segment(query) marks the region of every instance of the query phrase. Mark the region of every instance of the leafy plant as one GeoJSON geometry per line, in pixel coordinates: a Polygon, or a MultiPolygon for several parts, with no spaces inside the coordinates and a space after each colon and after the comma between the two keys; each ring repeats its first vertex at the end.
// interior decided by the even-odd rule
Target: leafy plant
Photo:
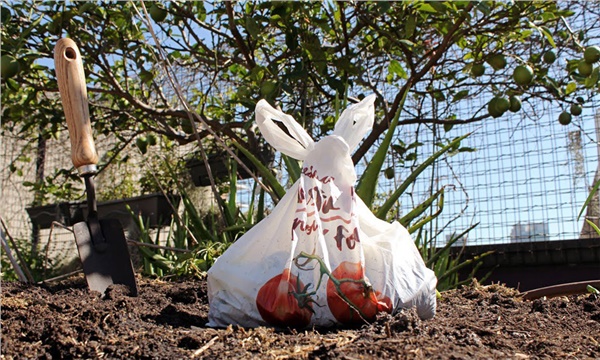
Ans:
{"type": "MultiPolygon", "coordinates": [[[[18,260],[21,267],[27,267],[26,271],[30,273],[34,282],[42,281],[65,273],[65,270],[70,268],[72,264],[65,262],[70,258],[65,250],[52,257],[47,256],[51,242],[47,242],[42,246],[38,246],[38,248],[32,249],[31,240],[27,239],[17,238],[13,242],[16,247],[13,251],[18,251],[22,258],[18,260]]],[[[1,267],[2,271],[1,275],[1,279],[10,281],[19,280],[13,266],[9,260],[7,255],[2,248],[1,255],[1,267]]]]}
{"type": "Polygon", "coordinates": [[[162,277],[172,275],[185,276],[202,277],[215,260],[217,256],[221,254],[227,246],[224,242],[217,243],[205,242],[203,246],[194,245],[190,239],[185,226],[189,224],[186,213],[185,212],[181,219],[184,229],[175,225],[179,222],[173,220],[166,238],[166,243],[161,245],[161,231],[150,229],[140,216],[137,220],[137,224],[140,231],[140,240],[139,249],[142,255],[143,271],[145,275],[162,277]]]}
{"type": "MultiPolygon", "coordinates": [[[[210,212],[206,215],[201,215],[181,182],[176,182],[178,191],[182,199],[183,209],[182,213],[174,215],[165,238],[162,242],[160,231],[150,229],[140,216],[135,220],[140,232],[140,251],[143,257],[143,265],[144,273],[148,275],[163,276],[175,275],[184,276],[203,276],[219,255],[225,251],[229,245],[255,223],[264,217],[264,191],[259,198],[259,202],[255,212],[253,203],[249,204],[249,210],[246,214],[242,214],[237,207],[237,196],[236,185],[237,173],[236,164],[232,162],[227,200],[217,199],[221,213],[210,212]]],[[[165,169],[175,179],[175,169],[165,162],[165,169]]]]}
{"type": "MultiPolygon", "coordinates": [[[[437,291],[442,291],[456,288],[462,285],[470,283],[473,279],[476,272],[481,267],[483,258],[493,253],[493,251],[489,251],[475,256],[469,259],[462,259],[462,256],[467,242],[463,242],[462,246],[459,251],[452,251],[454,246],[460,241],[466,239],[469,232],[475,228],[478,224],[471,226],[460,234],[453,234],[443,247],[438,247],[434,237],[429,237],[427,230],[419,229],[415,241],[427,266],[434,271],[438,280],[437,291]],[[467,267],[471,267],[470,273],[466,276],[461,277],[460,271],[467,267]]],[[[481,283],[491,274],[491,270],[483,278],[478,279],[481,283]]]]}
{"type": "MultiPolygon", "coordinates": [[[[584,203],[578,215],[577,219],[580,220],[581,216],[585,210],[587,208],[591,205],[590,204],[597,195],[597,193],[600,187],[600,181],[597,181],[591,189],[589,194],[584,203]]],[[[585,220],[588,225],[600,236],[600,229],[596,223],[595,223],[591,220],[586,218],[585,220]]]]}

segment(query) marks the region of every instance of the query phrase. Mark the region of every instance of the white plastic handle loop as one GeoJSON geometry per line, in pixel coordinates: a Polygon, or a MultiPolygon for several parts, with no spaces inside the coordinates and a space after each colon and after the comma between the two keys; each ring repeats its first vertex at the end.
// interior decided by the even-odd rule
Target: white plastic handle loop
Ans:
{"type": "Polygon", "coordinates": [[[293,117],[278,110],[272,107],[265,99],[259,101],[256,107],[255,114],[257,124],[262,134],[269,144],[281,152],[298,160],[304,160],[314,146],[314,142],[307,132],[295,121],[293,117]],[[278,126],[275,121],[281,122],[285,127],[289,133],[289,135],[278,126]]]}
{"type": "Polygon", "coordinates": [[[374,121],[374,103],[376,99],[376,95],[373,94],[364,98],[361,102],[351,105],[343,111],[334,128],[333,135],[337,135],[343,138],[352,152],[355,149],[366,134],[366,133],[372,129],[374,121]]]}

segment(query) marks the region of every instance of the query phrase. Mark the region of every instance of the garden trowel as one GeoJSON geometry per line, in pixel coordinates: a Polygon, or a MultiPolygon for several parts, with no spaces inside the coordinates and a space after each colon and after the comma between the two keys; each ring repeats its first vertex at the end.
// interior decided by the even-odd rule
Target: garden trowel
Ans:
{"type": "Polygon", "coordinates": [[[112,284],[120,284],[128,286],[132,296],[137,296],[137,285],[127,245],[122,226],[117,219],[99,220],[98,216],[94,182],[93,178],[97,171],[98,156],[96,151],[90,123],[85,77],[80,52],[74,41],[64,37],[57,42],[54,52],[54,57],[57,81],[68,127],[71,144],[71,159],[85,183],[88,209],[87,221],[76,223],[73,227],[75,237],[84,272],[89,288],[103,294],[108,286],[112,284]]]}

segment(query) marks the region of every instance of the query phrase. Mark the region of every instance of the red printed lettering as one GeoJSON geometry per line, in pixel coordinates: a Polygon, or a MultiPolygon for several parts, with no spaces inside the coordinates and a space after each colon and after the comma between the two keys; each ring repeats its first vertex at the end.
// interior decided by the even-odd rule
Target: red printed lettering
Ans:
{"type": "Polygon", "coordinates": [[[349,232],[342,224],[337,227],[335,238],[337,247],[341,252],[344,239],[347,247],[351,250],[355,248],[357,242],[360,242],[358,231],[358,228],[354,228],[354,229],[350,235],[346,237],[343,232],[349,232]]]}
{"type": "Polygon", "coordinates": [[[340,208],[334,206],[333,202],[333,198],[329,196],[325,196],[323,192],[316,186],[307,191],[306,198],[304,195],[304,191],[301,192],[299,191],[298,199],[301,203],[300,199],[307,201],[307,205],[314,205],[317,209],[319,211],[325,214],[332,210],[339,210],[340,208]]]}
{"type": "Polygon", "coordinates": [[[297,202],[302,204],[305,199],[304,189],[301,187],[300,186],[298,191],[297,198],[297,202]]]}
{"type": "MultiPolygon", "coordinates": [[[[298,228],[303,232],[309,235],[313,232],[318,230],[320,228],[314,219],[310,225],[306,225],[305,221],[298,218],[295,218],[293,222],[292,231],[292,232],[298,228]]],[[[294,238],[292,233],[292,235],[292,241],[294,238]]]]}
{"type": "Polygon", "coordinates": [[[324,184],[326,184],[334,180],[334,178],[329,176],[327,176],[320,178],[318,177],[316,169],[315,169],[311,166],[308,168],[304,167],[302,170],[302,174],[310,178],[316,179],[324,184]]]}

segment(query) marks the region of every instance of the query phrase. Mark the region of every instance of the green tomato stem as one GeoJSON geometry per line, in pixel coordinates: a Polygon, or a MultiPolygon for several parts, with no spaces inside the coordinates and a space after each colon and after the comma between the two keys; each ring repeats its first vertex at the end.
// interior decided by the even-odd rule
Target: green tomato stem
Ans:
{"type": "Polygon", "coordinates": [[[313,294],[319,289],[322,281],[323,275],[327,275],[334,285],[337,293],[352,309],[356,311],[363,321],[368,322],[366,319],[366,315],[342,292],[340,287],[342,283],[351,282],[361,284],[369,295],[373,290],[372,286],[365,281],[365,279],[354,279],[346,278],[338,279],[332,275],[325,263],[320,257],[314,254],[309,254],[302,252],[293,260],[298,268],[304,270],[309,270],[304,267],[313,260],[318,261],[320,274],[318,283],[313,294]],[[301,264],[300,264],[299,260],[303,258],[307,260],[301,264]]]}

